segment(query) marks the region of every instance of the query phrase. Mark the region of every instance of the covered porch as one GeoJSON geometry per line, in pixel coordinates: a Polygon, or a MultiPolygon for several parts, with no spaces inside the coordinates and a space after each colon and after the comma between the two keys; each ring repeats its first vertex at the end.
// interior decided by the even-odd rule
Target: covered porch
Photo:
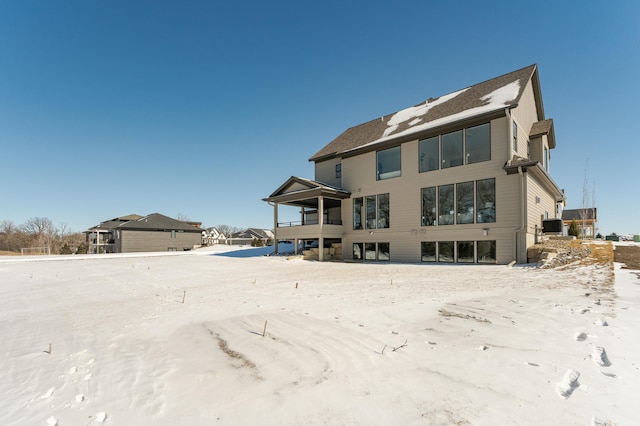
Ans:
{"type": "Polygon", "coordinates": [[[294,245],[294,252],[298,254],[301,248],[317,248],[318,260],[322,262],[326,258],[336,258],[336,245],[341,243],[343,231],[342,226],[342,200],[350,197],[350,193],[340,188],[307,179],[292,176],[282,185],[268,197],[262,199],[274,207],[274,231],[275,235],[274,250],[278,254],[278,241],[292,241],[294,245]],[[279,205],[299,208],[299,217],[282,221],[279,220],[279,205]]]}

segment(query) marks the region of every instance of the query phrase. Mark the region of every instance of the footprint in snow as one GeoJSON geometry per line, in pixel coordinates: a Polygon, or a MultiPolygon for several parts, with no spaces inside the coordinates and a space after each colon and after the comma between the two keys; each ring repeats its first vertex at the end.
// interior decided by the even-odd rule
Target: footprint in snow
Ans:
{"type": "Polygon", "coordinates": [[[583,341],[587,340],[588,336],[587,334],[583,332],[579,332],[575,337],[575,340],[578,341],[583,341]]]}
{"type": "Polygon", "coordinates": [[[606,367],[610,367],[611,363],[606,353],[605,348],[601,347],[595,347],[593,352],[591,356],[594,362],[600,366],[606,367]]]}
{"type": "Polygon", "coordinates": [[[566,372],[561,382],[556,385],[556,389],[560,396],[566,399],[569,398],[575,389],[580,386],[578,380],[580,376],[580,372],[570,369],[566,371],[566,372]]]}

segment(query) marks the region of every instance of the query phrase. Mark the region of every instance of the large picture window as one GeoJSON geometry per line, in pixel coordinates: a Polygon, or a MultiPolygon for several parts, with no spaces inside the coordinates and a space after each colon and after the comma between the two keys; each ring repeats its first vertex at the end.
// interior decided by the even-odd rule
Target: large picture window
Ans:
{"type": "Polygon", "coordinates": [[[490,147],[491,140],[490,129],[490,125],[489,123],[466,129],[465,141],[466,145],[466,159],[467,164],[475,163],[490,160],[491,156],[490,147]]]}
{"type": "Polygon", "coordinates": [[[446,168],[463,165],[463,132],[462,130],[442,135],[442,168],[446,168]]]}
{"type": "Polygon", "coordinates": [[[353,243],[353,261],[390,261],[390,244],[387,242],[371,242],[363,243],[359,242],[357,243],[353,243]]]}
{"type": "Polygon", "coordinates": [[[400,146],[399,146],[376,152],[377,162],[377,180],[382,180],[391,178],[401,176],[401,150],[400,146]]]}
{"type": "Polygon", "coordinates": [[[457,263],[474,263],[474,241],[457,241],[457,263]]]}
{"type": "Polygon", "coordinates": [[[454,185],[443,185],[438,187],[438,225],[450,225],[454,223],[454,185]]]}
{"type": "Polygon", "coordinates": [[[436,257],[436,242],[421,242],[421,260],[424,262],[436,262],[437,258],[436,257]]]}
{"type": "Polygon", "coordinates": [[[474,223],[474,181],[470,182],[458,183],[456,186],[456,224],[470,224],[474,223]]]}
{"type": "Polygon", "coordinates": [[[355,261],[364,259],[363,255],[364,251],[363,247],[363,243],[354,243],[353,246],[353,260],[355,261]]]}
{"type": "Polygon", "coordinates": [[[454,262],[454,241],[442,241],[438,243],[438,262],[446,263],[450,263],[454,262]]]}
{"type": "Polygon", "coordinates": [[[390,202],[389,193],[384,194],[374,195],[363,197],[358,197],[353,199],[353,230],[390,228],[390,202]]]}
{"type": "Polygon", "coordinates": [[[378,250],[377,251],[378,255],[377,260],[382,261],[388,261],[390,260],[390,256],[389,243],[387,242],[382,242],[377,244],[377,245],[378,250]]]}
{"type": "Polygon", "coordinates": [[[422,226],[431,226],[436,225],[436,205],[437,207],[436,198],[436,187],[432,187],[428,188],[422,188],[422,226]]]}
{"type": "Polygon", "coordinates": [[[353,198],[353,230],[363,229],[362,215],[363,207],[363,197],[353,198]]]}
{"type": "Polygon", "coordinates": [[[496,241],[495,240],[491,241],[477,241],[477,259],[478,263],[496,263],[496,241]]]}
{"type": "Polygon", "coordinates": [[[376,229],[376,195],[373,196],[369,196],[365,197],[366,209],[366,224],[365,229],[376,229]]]}
{"type": "Polygon", "coordinates": [[[420,140],[419,145],[419,171],[424,172],[439,169],[439,137],[437,136],[428,139],[420,140]]]}
{"type": "Polygon", "coordinates": [[[389,206],[389,194],[381,194],[377,196],[378,200],[378,229],[385,228],[389,228],[390,223],[389,206]]]}
{"type": "Polygon", "coordinates": [[[477,223],[492,223],[496,221],[496,211],[495,188],[495,179],[491,178],[477,181],[476,184],[477,216],[477,223]]]}

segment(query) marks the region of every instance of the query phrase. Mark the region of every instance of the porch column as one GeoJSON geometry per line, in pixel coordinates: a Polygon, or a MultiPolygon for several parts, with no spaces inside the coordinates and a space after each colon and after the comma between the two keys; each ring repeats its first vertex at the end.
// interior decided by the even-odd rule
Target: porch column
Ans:
{"type": "Polygon", "coordinates": [[[323,219],[324,201],[322,196],[319,196],[318,201],[318,210],[317,215],[318,213],[319,233],[319,245],[318,243],[319,251],[319,261],[322,262],[323,260],[324,249],[323,236],[323,219]]]}
{"type": "Polygon", "coordinates": [[[274,254],[278,254],[278,203],[274,203],[274,254]]]}

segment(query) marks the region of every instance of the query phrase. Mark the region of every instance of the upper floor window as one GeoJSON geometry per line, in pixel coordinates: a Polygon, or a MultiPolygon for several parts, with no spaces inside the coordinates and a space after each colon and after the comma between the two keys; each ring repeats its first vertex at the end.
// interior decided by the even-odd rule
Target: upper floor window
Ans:
{"type": "Polygon", "coordinates": [[[465,141],[466,149],[466,163],[468,164],[491,160],[491,155],[490,144],[491,146],[490,123],[480,125],[466,129],[465,141]]]}
{"type": "Polygon", "coordinates": [[[512,125],[513,141],[513,149],[517,154],[518,148],[518,140],[517,129],[518,131],[517,125],[515,121],[514,120],[512,125]]]}
{"type": "Polygon", "coordinates": [[[436,136],[428,139],[424,139],[419,141],[419,171],[424,172],[439,169],[439,138],[440,137],[436,136]]]}
{"type": "Polygon", "coordinates": [[[543,163],[543,167],[545,171],[549,172],[549,162],[548,158],[549,156],[549,152],[548,148],[545,147],[544,150],[543,163]]]}
{"type": "Polygon", "coordinates": [[[487,123],[476,126],[425,139],[419,140],[419,172],[424,172],[491,160],[491,123],[487,123]]]}
{"type": "Polygon", "coordinates": [[[401,151],[400,146],[399,146],[376,152],[377,162],[377,180],[382,180],[391,178],[401,176],[401,151]]]}
{"type": "Polygon", "coordinates": [[[463,164],[463,135],[462,130],[442,135],[442,168],[458,166],[463,164]]]}
{"type": "Polygon", "coordinates": [[[341,178],[341,163],[337,163],[335,167],[335,177],[337,178],[341,178]]]}

